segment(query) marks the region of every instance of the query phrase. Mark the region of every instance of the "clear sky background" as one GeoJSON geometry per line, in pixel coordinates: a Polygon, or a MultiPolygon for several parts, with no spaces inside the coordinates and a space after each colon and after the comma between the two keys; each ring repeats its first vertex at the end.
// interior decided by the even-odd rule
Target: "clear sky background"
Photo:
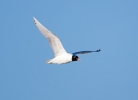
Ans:
{"type": "Polygon", "coordinates": [[[13,1],[3,0],[0,3],[0,76],[0,100],[138,100],[138,0],[37,0],[33,1],[29,0],[11,0],[13,1]],[[53,52],[46,38],[42,35],[33,22],[33,17],[35,17],[46,27],[58,36],[59,36],[62,41],[64,46],[68,52],[74,52],[84,50],[93,50],[102,49],[101,53],[93,53],[85,55],[79,55],[81,61],[60,65],[55,64],[51,65],[47,64],[45,61],[54,57],[53,52]]]}

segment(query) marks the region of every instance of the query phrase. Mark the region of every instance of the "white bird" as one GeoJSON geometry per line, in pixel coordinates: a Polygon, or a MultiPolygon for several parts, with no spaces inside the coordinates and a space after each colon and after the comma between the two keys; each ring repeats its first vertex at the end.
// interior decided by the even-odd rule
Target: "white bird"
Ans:
{"type": "Polygon", "coordinates": [[[48,64],[63,64],[68,63],[73,61],[77,61],[81,59],[76,55],[79,54],[84,54],[94,52],[98,52],[102,51],[100,49],[95,51],[83,51],[72,53],[70,53],[66,52],[66,51],[63,46],[59,38],[54,34],[46,28],[35,18],[33,18],[36,25],[40,31],[48,40],[54,52],[55,57],[52,59],[47,61],[48,64]]]}

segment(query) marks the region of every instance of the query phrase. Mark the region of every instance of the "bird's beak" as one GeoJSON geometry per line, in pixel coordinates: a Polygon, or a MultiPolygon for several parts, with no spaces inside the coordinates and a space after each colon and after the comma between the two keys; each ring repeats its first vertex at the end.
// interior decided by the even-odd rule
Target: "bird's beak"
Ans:
{"type": "Polygon", "coordinates": [[[78,58],[77,61],[82,59],[78,58]]]}

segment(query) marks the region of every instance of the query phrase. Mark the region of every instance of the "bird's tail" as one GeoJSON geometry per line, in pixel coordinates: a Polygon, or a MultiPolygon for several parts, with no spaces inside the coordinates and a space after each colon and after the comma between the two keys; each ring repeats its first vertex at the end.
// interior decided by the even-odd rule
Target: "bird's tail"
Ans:
{"type": "Polygon", "coordinates": [[[52,64],[52,60],[51,62],[52,59],[45,61],[49,64],[52,64]]]}

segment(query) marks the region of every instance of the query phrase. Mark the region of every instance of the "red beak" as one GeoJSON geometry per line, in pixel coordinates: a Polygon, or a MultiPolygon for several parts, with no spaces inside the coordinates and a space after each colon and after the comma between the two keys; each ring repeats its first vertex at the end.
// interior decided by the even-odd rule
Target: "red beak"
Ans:
{"type": "Polygon", "coordinates": [[[78,58],[77,57],[77,61],[82,59],[78,58]]]}

